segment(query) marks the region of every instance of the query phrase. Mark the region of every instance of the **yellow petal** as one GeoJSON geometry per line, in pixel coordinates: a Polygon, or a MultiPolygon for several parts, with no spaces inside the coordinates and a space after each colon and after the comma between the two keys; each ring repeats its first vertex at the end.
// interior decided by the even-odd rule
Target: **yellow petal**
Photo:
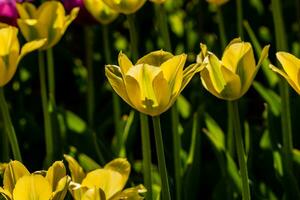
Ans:
{"type": "Polygon", "coordinates": [[[205,68],[200,72],[201,76],[201,81],[204,88],[208,91],[215,96],[219,98],[221,98],[220,94],[219,92],[215,90],[213,83],[211,81],[210,75],[208,70],[205,68]]]}
{"type": "MultiPolygon", "coordinates": [[[[300,85],[294,82],[286,73],[272,65],[273,64],[270,64],[270,68],[275,72],[279,74],[286,79],[292,88],[300,95],[300,85]]],[[[300,80],[300,72],[298,72],[298,80],[300,80]]]]}
{"type": "Polygon", "coordinates": [[[60,182],[58,182],[54,192],[52,194],[51,200],[64,200],[67,193],[69,184],[71,180],[70,177],[66,176],[64,177],[63,178],[58,181],[60,182]]]}
{"type": "Polygon", "coordinates": [[[86,176],[82,168],[74,158],[68,155],[64,154],[64,157],[68,163],[68,165],[71,175],[72,181],[76,182],[77,183],[81,183],[85,176],[86,176]]]}
{"type": "Polygon", "coordinates": [[[133,187],[123,190],[125,191],[120,192],[111,198],[111,200],[118,200],[122,199],[131,200],[141,200],[145,198],[139,195],[147,192],[146,188],[142,185],[138,185],[138,186],[133,187]]]}
{"type": "Polygon", "coordinates": [[[21,177],[28,175],[30,175],[29,171],[26,168],[21,162],[17,161],[11,161],[6,168],[4,174],[3,180],[4,190],[6,190],[10,192],[11,193],[13,193],[13,189],[14,189],[17,182],[21,177]]]}
{"type": "Polygon", "coordinates": [[[52,191],[55,191],[59,181],[66,176],[66,170],[64,165],[62,161],[57,161],[50,167],[49,168],[47,172],[46,177],[46,178],[50,184],[52,191]]]}
{"type": "Polygon", "coordinates": [[[21,4],[19,3],[17,3],[16,6],[18,13],[21,19],[26,19],[35,18],[37,10],[34,4],[27,2],[25,2],[21,4]]]}
{"type": "Polygon", "coordinates": [[[89,189],[84,193],[82,198],[80,199],[83,200],[106,200],[105,193],[99,188],[92,188],[90,189],[89,189]]]}
{"type": "Polygon", "coordinates": [[[293,82],[297,83],[298,81],[298,75],[300,68],[300,59],[299,59],[293,55],[286,52],[280,52],[276,53],[276,55],[277,58],[280,62],[287,75],[293,80],[293,82]]]}
{"type": "Polygon", "coordinates": [[[118,58],[118,62],[121,70],[120,70],[122,74],[123,77],[132,66],[133,68],[133,65],[131,61],[130,61],[126,55],[121,52],[120,51],[118,58]]]}
{"type": "Polygon", "coordinates": [[[186,61],[187,55],[185,54],[180,54],[182,55],[175,56],[166,61],[161,65],[161,69],[163,72],[164,77],[168,83],[171,91],[173,96],[179,93],[181,88],[183,76],[183,69],[186,61]]]}
{"type": "Polygon", "coordinates": [[[81,187],[96,188],[101,188],[104,192],[107,198],[108,199],[118,192],[122,190],[124,186],[124,180],[122,175],[118,172],[108,169],[98,169],[88,173],[86,177],[83,181],[81,185],[83,186],[81,187]]]}
{"type": "Polygon", "coordinates": [[[130,14],[134,13],[139,9],[145,4],[146,0],[102,0],[112,9],[113,9],[118,12],[125,14],[130,14]]]}
{"type": "Polygon", "coordinates": [[[128,179],[130,172],[131,168],[130,163],[126,160],[128,159],[122,158],[118,158],[111,161],[104,166],[104,169],[109,169],[118,172],[122,175],[124,184],[124,187],[128,179]]]}
{"type": "Polygon", "coordinates": [[[37,29],[37,27],[38,21],[35,19],[18,19],[17,22],[22,34],[26,40],[27,41],[31,41],[39,38],[40,36],[38,35],[40,35],[37,29]]]}
{"type": "Polygon", "coordinates": [[[18,64],[22,58],[27,54],[31,52],[40,48],[46,43],[47,39],[39,39],[41,40],[36,40],[29,42],[28,42],[22,47],[20,55],[18,59],[18,64]]]}
{"type": "Polygon", "coordinates": [[[80,9],[78,8],[80,7],[76,7],[72,9],[69,15],[68,15],[64,18],[64,22],[63,29],[61,29],[61,35],[63,35],[70,24],[75,20],[78,15],[80,9]]]}
{"type": "Polygon", "coordinates": [[[196,64],[192,64],[186,68],[184,69],[183,74],[183,78],[181,86],[180,92],[183,90],[193,77],[195,74],[203,70],[205,66],[206,65],[203,65],[198,63],[196,64]]]}
{"type": "Polygon", "coordinates": [[[14,190],[13,193],[14,200],[49,200],[51,196],[51,187],[48,182],[43,176],[39,175],[27,175],[29,176],[24,176],[18,180],[14,190]]]}
{"type": "Polygon", "coordinates": [[[221,66],[221,70],[226,84],[224,88],[221,92],[220,95],[222,98],[222,99],[229,100],[235,100],[239,98],[243,95],[241,92],[241,84],[240,77],[236,74],[234,73],[230,70],[223,66],[221,66]]]}
{"type": "Polygon", "coordinates": [[[155,51],[148,54],[139,59],[136,64],[148,64],[154,66],[160,66],[165,62],[173,57],[174,56],[170,53],[162,50],[157,50],[159,51],[155,51]]]}
{"type": "Polygon", "coordinates": [[[123,79],[123,77],[120,70],[120,67],[112,65],[106,65],[105,70],[105,74],[110,84],[116,93],[127,103],[131,106],[134,107],[130,100],[129,100],[123,79]]]}
{"type": "Polygon", "coordinates": [[[1,195],[4,199],[5,197],[5,200],[13,200],[12,197],[12,195],[7,191],[0,187],[0,197],[1,195]]]}

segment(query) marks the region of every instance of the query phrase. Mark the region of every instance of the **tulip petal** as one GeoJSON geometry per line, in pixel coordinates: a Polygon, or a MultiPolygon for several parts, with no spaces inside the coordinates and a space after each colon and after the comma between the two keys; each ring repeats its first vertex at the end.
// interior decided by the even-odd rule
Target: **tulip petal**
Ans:
{"type": "Polygon", "coordinates": [[[84,180],[83,180],[81,185],[82,187],[93,188],[101,188],[104,192],[107,198],[108,199],[118,192],[122,190],[125,184],[124,185],[124,180],[122,175],[118,172],[108,169],[98,169],[88,173],[84,180]]]}
{"type": "Polygon", "coordinates": [[[121,71],[123,78],[124,76],[127,72],[133,65],[132,63],[126,55],[121,52],[120,52],[118,57],[118,61],[121,71]]]}
{"type": "Polygon", "coordinates": [[[77,183],[81,183],[83,179],[84,179],[86,175],[83,170],[82,168],[74,158],[70,156],[65,154],[64,157],[68,163],[68,165],[71,175],[72,181],[73,181],[77,183]]]}
{"type": "Polygon", "coordinates": [[[50,184],[53,192],[54,191],[55,191],[59,181],[66,176],[66,170],[64,165],[62,161],[55,161],[57,162],[53,163],[51,167],[50,166],[47,172],[46,177],[46,178],[50,184]]]}
{"type": "Polygon", "coordinates": [[[51,200],[64,200],[67,193],[69,184],[71,180],[70,177],[66,176],[62,178],[58,181],[58,182],[54,192],[53,191],[51,200]]]}
{"type": "Polygon", "coordinates": [[[125,92],[131,95],[128,95],[129,100],[130,104],[129,105],[141,112],[145,113],[145,108],[144,104],[142,104],[146,102],[142,102],[143,97],[142,99],[141,89],[138,82],[134,77],[130,76],[125,76],[125,83],[126,87],[125,88],[125,92]]]}
{"type": "Polygon", "coordinates": [[[105,69],[105,73],[108,80],[114,91],[127,103],[131,106],[134,107],[129,98],[127,94],[126,89],[124,82],[123,77],[120,70],[120,67],[112,65],[106,65],[105,69]]]}
{"type": "Polygon", "coordinates": [[[162,50],[157,50],[159,51],[155,51],[148,54],[139,59],[136,64],[148,64],[154,66],[160,66],[165,62],[173,57],[174,56],[170,53],[162,50]]]}
{"type": "Polygon", "coordinates": [[[147,192],[146,188],[142,185],[138,185],[138,186],[133,187],[123,190],[125,191],[120,192],[113,196],[110,200],[118,200],[122,199],[131,200],[141,200],[145,198],[139,195],[147,192]]]}
{"type": "Polygon", "coordinates": [[[19,3],[17,3],[16,6],[18,13],[20,17],[20,18],[25,19],[35,18],[36,16],[37,9],[36,8],[34,4],[27,2],[25,2],[21,4],[19,3]]]}
{"type": "Polygon", "coordinates": [[[26,40],[27,41],[31,41],[36,39],[39,38],[39,33],[36,27],[38,23],[39,22],[35,19],[18,19],[17,22],[18,25],[22,33],[22,34],[26,40]]]}
{"type": "Polygon", "coordinates": [[[300,70],[300,59],[299,59],[293,55],[289,53],[283,52],[280,52],[276,53],[276,55],[277,58],[280,62],[287,75],[293,80],[293,82],[297,83],[299,70],[300,70]]]}
{"type": "Polygon", "coordinates": [[[130,14],[134,13],[139,9],[145,4],[146,0],[111,0],[103,0],[105,4],[106,4],[112,9],[118,12],[125,14],[130,14]]]}
{"type": "Polygon", "coordinates": [[[4,199],[5,197],[5,200],[13,200],[12,197],[12,196],[9,192],[5,190],[1,187],[0,188],[0,196],[1,194],[4,199]]]}
{"type": "Polygon", "coordinates": [[[40,175],[30,175],[28,176],[24,176],[17,181],[19,182],[17,182],[14,190],[13,193],[14,200],[49,200],[51,196],[51,187],[46,179],[40,175]]]}
{"type": "Polygon", "coordinates": [[[85,192],[80,200],[106,200],[106,197],[104,191],[99,188],[93,188],[89,189],[85,192]]]}
{"type": "Polygon", "coordinates": [[[41,40],[36,40],[29,42],[28,42],[22,47],[20,55],[17,62],[18,64],[22,58],[27,54],[31,52],[40,48],[46,43],[47,39],[39,39],[41,40]]]}
{"type": "Polygon", "coordinates": [[[175,95],[179,93],[181,88],[183,76],[183,69],[186,61],[187,55],[185,54],[180,54],[182,55],[175,56],[166,61],[161,65],[161,69],[163,72],[164,77],[168,83],[169,85],[169,87],[172,93],[172,95],[175,95]]]}
{"type": "Polygon", "coordinates": [[[78,15],[80,8],[78,7],[76,7],[72,9],[69,15],[66,16],[64,20],[64,25],[62,30],[61,28],[61,35],[63,35],[69,25],[75,20],[78,15]]]}
{"type": "Polygon", "coordinates": [[[202,71],[201,69],[200,75],[201,73],[201,81],[204,88],[212,94],[217,97],[221,98],[218,91],[216,91],[211,80],[209,72],[205,67],[202,71]]]}
{"type": "MultiPolygon", "coordinates": [[[[279,74],[286,79],[292,88],[300,95],[300,85],[296,83],[283,71],[275,67],[275,66],[271,64],[269,65],[271,69],[272,70],[277,73],[279,74]]],[[[298,81],[300,78],[300,72],[298,72],[298,79],[299,77],[298,81]]]]}
{"type": "Polygon", "coordinates": [[[203,70],[205,66],[205,65],[198,63],[196,64],[192,64],[188,66],[188,67],[184,69],[183,74],[183,78],[181,86],[180,92],[183,90],[193,77],[195,74],[203,70]]]}
{"type": "Polygon", "coordinates": [[[31,174],[29,172],[26,168],[21,162],[17,161],[12,161],[8,163],[8,165],[5,170],[3,180],[4,190],[6,190],[10,192],[12,194],[16,184],[19,179],[24,176],[29,175],[31,174]]]}
{"type": "Polygon", "coordinates": [[[224,88],[221,92],[220,94],[222,98],[222,99],[229,100],[235,100],[239,98],[243,95],[241,92],[241,81],[239,76],[227,68],[223,66],[221,66],[221,70],[223,74],[223,76],[226,82],[226,84],[224,88]]]}
{"type": "Polygon", "coordinates": [[[130,172],[131,168],[130,163],[126,160],[128,159],[121,158],[117,158],[108,163],[104,166],[104,169],[107,169],[118,172],[122,175],[123,179],[123,183],[124,183],[123,187],[124,187],[128,179],[130,172]]]}

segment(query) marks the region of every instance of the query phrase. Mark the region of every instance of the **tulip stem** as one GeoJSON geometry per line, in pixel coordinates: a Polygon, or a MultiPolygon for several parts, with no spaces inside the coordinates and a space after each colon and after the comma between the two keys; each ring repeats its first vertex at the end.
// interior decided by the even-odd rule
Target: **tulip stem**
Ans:
{"type": "Polygon", "coordinates": [[[239,37],[243,40],[244,35],[243,32],[243,13],[242,0],[236,0],[237,10],[237,28],[239,37]]]}
{"type": "Polygon", "coordinates": [[[47,57],[48,75],[48,85],[49,101],[53,104],[51,105],[55,106],[55,78],[54,63],[53,50],[52,48],[48,48],[46,52],[47,52],[47,57]]]}
{"type": "Polygon", "coordinates": [[[142,146],[143,163],[143,167],[144,183],[147,190],[146,197],[145,199],[148,200],[152,200],[152,180],[151,169],[152,165],[151,158],[151,146],[150,141],[149,127],[148,116],[142,113],[140,113],[141,128],[142,146]]]}
{"type": "Polygon", "coordinates": [[[224,50],[226,46],[227,43],[225,30],[223,18],[221,7],[217,6],[217,11],[218,25],[220,37],[222,50],[224,50]]]}
{"type": "MultiPolygon", "coordinates": [[[[175,102],[171,109],[172,130],[173,134],[172,133],[173,139],[173,151],[174,167],[174,171],[176,194],[176,199],[179,200],[181,199],[181,165],[180,158],[181,140],[178,128],[179,121],[178,110],[175,102]]],[[[155,11],[158,18],[159,29],[162,34],[162,36],[164,43],[164,47],[167,51],[172,52],[172,50],[169,31],[167,18],[165,10],[163,4],[155,4],[155,11]]]]}
{"type": "Polygon", "coordinates": [[[93,128],[94,124],[94,110],[95,106],[94,97],[94,86],[93,67],[93,31],[90,29],[91,28],[86,26],[84,29],[85,41],[85,50],[86,56],[85,54],[85,59],[87,70],[87,113],[88,123],[90,128],[93,128]]]}
{"type": "Polygon", "coordinates": [[[166,166],[164,151],[163,141],[162,136],[160,121],[160,117],[158,116],[154,116],[153,118],[152,116],[153,123],[155,140],[156,144],[156,149],[158,162],[159,172],[161,177],[162,187],[162,199],[165,200],[171,200],[170,192],[169,188],[167,171],[166,166]]]}
{"type": "Polygon", "coordinates": [[[0,104],[2,115],[4,121],[4,125],[8,138],[10,142],[14,158],[14,159],[22,162],[22,159],[19,147],[18,142],[14,128],[10,117],[9,111],[5,98],[3,89],[1,86],[0,91],[0,104]]]}
{"type": "Polygon", "coordinates": [[[135,18],[134,14],[130,14],[126,16],[129,24],[130,40],[131,44],[131,48],[132,58],[135,63],[138,59],[138,38],[137,31],[135,23],[135,18]]]}
{"type": "MultiPolygon", "coordinates": [[[[117,146],[117,154],[119,154],[121,149],[123,137],[123,133],[121,123],[121,116],[120,99],[116,93],[114,92],[112,92],[113,106],[113,112],[114,122],[115,132],[117,135],[117,143],[116,148],[117,146]]],[[[111,50],[109,42],[109,36],[108,27],[107,25],[103,25],[102,28],[103,41],[104,51],[105,61],[107,64],[111,64],[112,63],[111,54],[111,50]]]]}
{"type": "Polygon", "coordinates": [[[250,191],[247,167],[247,162],[245,158],[244,146],[241,131],[239,114],[238,107],[238,101],[229,101],[230,105],[231,104],[230,108],[232,113],[232,119],[233,119],[232,123],[234,126],[234,131],[236,146],[237,153],[239,164],[242,182],[242,199],[245,200],[250,200],[250,191]]]}
{"type": "MultiPolygon", "coordinates": [[[[7,135],[5,131],[1,131],[0,145],[1,147],[1,161],[8,162],[9,160],[9,142],[10,144],[8,137],[8,133],[7,135]]],[[[4,122],[1,127],[1,130],[3,125],[3,129],[5,125],[4,122]]]]}
{"type": "Polygon", "coordinates": [[[42,51],[39,51],[38,54],[39,70],[41,95],[43,112],[44,122],[45,139],[46,147],[46,157],[45,164],[48,165],[52,162],[53,158],[53,153],[54,148],[53,145],[52,126],[51,120],[48,108],[47,92],[46,81],[46,77],[44,60],[44,56],[42,51]]]}

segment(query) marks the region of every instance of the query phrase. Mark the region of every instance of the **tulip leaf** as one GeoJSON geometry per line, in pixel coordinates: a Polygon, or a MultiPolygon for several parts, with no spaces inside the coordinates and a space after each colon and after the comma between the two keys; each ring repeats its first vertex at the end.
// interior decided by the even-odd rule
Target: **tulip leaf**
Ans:
{"type": "Polygon", "coordinates": [[[185,119],[186,119],[190,116],[191,112],[191,106],[187,99],[182,95],[179,95],[176,102],[177,102],[177,107],[180,115],[185,119]]]}
{"type": "Polygon", "coordinates": [[[208,131],[203,132],[208,136],[209,139],[218,151],[222,151],[225,150],[225,139],[224,134],[222,130],[219,126],[210,115],[206,114],[205,115],[205,121],[208,131]]]}
{"type": "Polygon", "coordinates": [[[85,171],[91,171],[97,169],[102,167],[91,158],[85,154],[81,153],[78,156],[78,161],[82,167],[85,171]]]}
{"type": "Polygon", "coordinates": [[[274,151],[273,153],[274,167],[274,168],[279,176],[282,177],[283,175],[283,169],[281,156],[279,152],[278,151],[274,151]]]}
{"type": "Polygon", "coordinates": [[[226,152],[225,155],[226,155],[227,171],[228,174],[232,182],[237,190],[241,193],[242,191],[242,183],[238,168],[237,167],[234,161],[228,152],[226,152]]]}
{"type": "Polygon", "coordinates": [[[273,115],[278,116],[280,115],[281,109],[281,100],[279,96],[273,91],[264,87],[263,85],[256,81],[255,82],[254,80],[253,85],[255,89],[268,104],[271,111],[273,115]]]}
{"type": "Polygon", "coordinates": [[[296,149],[293,149],[293,159],[295,163],[299,166],[300,166],[300,150],[296,149]]]}
{"type": "Polygon", "coordinates": [[[74,113],[68,110],[66,112],[66,120],[68,128],[73,131],[77,133],[82,134],[86,131],[87,127],[86,122],[77,115],[74,113]]]}

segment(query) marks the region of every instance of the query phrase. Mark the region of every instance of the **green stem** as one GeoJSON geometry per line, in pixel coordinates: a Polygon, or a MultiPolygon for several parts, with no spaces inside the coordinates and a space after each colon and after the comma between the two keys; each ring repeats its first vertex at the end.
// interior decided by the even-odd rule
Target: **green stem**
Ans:
{"type": "Polygon", "coordinates": [[[19,147],[18,142],[14,128],[10,117],[9,111],[5,98],[3,89],[1,86],[0,91],[0,105],[3,118],[4,122],[4,126],[9,140],[11,145],[12,150],[14,157],[15,160],[22,161],[22,159],[19,147]]]}
{"type": "Polygon", "coordinates": [[[135,18],[134,14],[129,14],[131,15],[127,15],[127,19],[129,24],[130,40],[131,44],[131,48],[132,58],[135,63],[138,59],[138,38],[137,31],[135,23],[135,19],[133,18],[135,18]]]}
{"type": "Polygon", "coordinates": [[[146,196],[146,200],[152,200],[152,181],[151,168],[152,164],[151,159],[151,149],[150,138],[149,129],[148,116],[142,113],[140,113],[141,128],[142,144],[143,163],[143,167],[144,183],[147,190],[146,196]]]}
{"type": "Polygon", "coordinates": [[[162,199],[165,200],[169,200],[171,199],[168,181],[168,177],[167,172],[165,160],[164,150],[163,143],[161,128],[160,121],[160,117],[158,116],[154,116],[153,118],[152,116],[154,130],[154,134],[155,138],[157,155],[158,161],[159,172],[161,177],[162,187],[162,199]]]}
{"type": "Polygon", "coordinates": [[[222,50],[224,50],[226,46],[227,42],[226,37],[224,25],[224,23],[221,7],[218,6],[217,9],[217,11],[218,25],[220,37],[222,50]]]}
{"type": "Polygon", "coordinates": [[[165,11],[164,6],[161,4],[155,4],[155,10],[157,17],[158,15],[158,19],[159,29],[161,34],[164,42],[164,48],[166,48],[166,50],[170,52],[172,51],[170,37],[169,33],[167,17],[165,11]]]}
{"type": "MultiPolygon", "coordinates": [[[[119,154],[121,149],[123,137],[123,133],[121,123],[121,116],[120,99],[116,93],[114,92],[112,93],[113,101],[113,113],[114,121],[115,131],[117,135],[117,146],[116,144],[117,149],[117,153],[119,154]]],[[[103,25],[102,28],[103,41],[104,51],[105,61],[107,64],[111,64],[112,63],[111,54],[111,50],[109,42],[109,32],[108,27],[107,25],[103,25]]]]}
{"type": "Polygon", "coordinates": [[[237,10],[237,28],[240,39],[241,38],[242,40],[244,36],[243,31],[243,13],[242,0],[236,0],[237,10]]]}
{"type": "Polygon", "coordinates": [[[234,125],[234,133],[235,137],[237,154],[238,158],[241,176],[242,182],[242,194],[243,200],[250,200],[250,191],[247,167],[247,163],[245,157],[244,147],[243,142],[241,131],[239,114],[238,107],[238,101],[231,101],[229,102],[233,105],[230,106],[232,114],[233,120],[232,124],[234,125]]]}
{"type": "Polygon", "coordinates": [[[8,134],[6,134],[6,131],[2,131],[2,128],[4,128],[4,122],[2,127],[1,125],[1,134],[0,132],[1,136],[0,144],[1,146],[1,161],[5,162],[9,162],[9,143],[8,134]]]}
{"type": "Polygon", "coordinates": [[[87,77],[88,75],[87,84],[87,109],[88,123],[90,128],[93,128],[94,124],[94,110],[95,106],[94,87],[93,66],[93,32],[90,27],[86,26],[84,29],[85,41],[85,54],[86,52],[85,58],[87,69],[87,77]]]}
{"type": "Polygon", "coordinates": [[[54,49],[50,48],[46,50],[47,54],[47,58],[48,74],[48,85],[49,101],[51,101],[52,105],[55,105],[55,76],[54,63],[53,50],[54,49]]]}
{"type": "Polygon", "coordinates": [[[39,70],[41,95],[43,112],[44,122],[45,139],[46,147],[46,165],[50,164],[52,162],[53,158],[54,149],[52,131],[52,126],[51,119],[49,114],[48,105],[47,94],[46,81],[46,77],[44,60],[44,56],[42,51],[38,51],[39,70]]]}

